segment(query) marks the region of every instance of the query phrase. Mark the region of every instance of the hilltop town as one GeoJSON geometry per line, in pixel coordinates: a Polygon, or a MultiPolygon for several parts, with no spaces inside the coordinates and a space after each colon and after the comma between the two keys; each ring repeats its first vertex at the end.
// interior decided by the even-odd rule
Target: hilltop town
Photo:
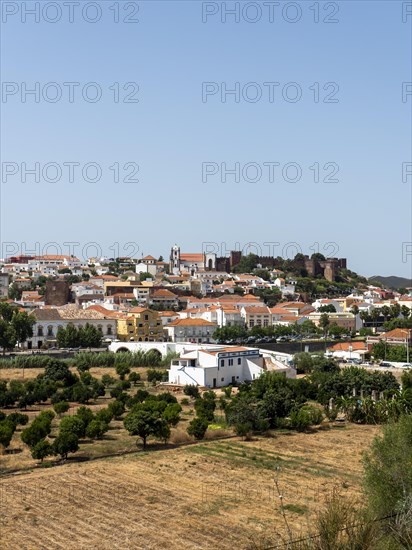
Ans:
{"type": "Polygon", "coordinates": [[[373,284],[347,268],[347,260],[343,258],[326,258],[319,254],[308,256],[297,254],[293,260],[258,256],[235,251],[226,257],[219,257],[214,253],[185,253],[176,245],[171,247],[168,261],[149,255],[139,258],[90,258],[85,261],[66,255],[17,256],[6,258],[0,268],[0,295],[2,300],[28,313],[33,321],[32,334],[23,342],[3,342],[6,350],[43,350],[84,347],[74,331],[72,339],[67,337],[67,327],[93,327],[96,331],[93,347],[108,345],[112,342],[172,342],[248,344],[259,344],[339,339],[342,343],[331,347],[333,352],[355,359],[369,357],[373,345],[383,341],[397,343],[411,340],[412,288],[394,290],[373,284]]]}

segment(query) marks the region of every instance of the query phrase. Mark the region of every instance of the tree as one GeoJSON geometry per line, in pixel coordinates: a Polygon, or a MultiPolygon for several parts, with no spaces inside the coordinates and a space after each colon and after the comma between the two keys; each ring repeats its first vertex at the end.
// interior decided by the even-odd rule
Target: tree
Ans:
{"type": "Polygon", "coordinates": [[[261,431],[268,428],[268,423],[261,414],[261,410],[258,410],[256,403],[250,395],[239,395],[233,399],[231,403],[226,406],[225,411],[226,419],[228,424],[234,427],[236,434],[243,437],[254,431],[261,431]]]}
{"type": "Polygon", "coordinates": [[[243,296],[245,292],[243,288],[241,286],[237,285],[236,284],[233,288],[233,293],[237,295],[243,296]]]}
{"type": "Polygon", "coordinates": [[[17,343],[22,343],[32,336],[33,332],[32,328],[35,322],[34,317],[24,312],[20,312],[18,308],[9,304],[6,302],[0,302],[0,347],[3,347],[3,354],[6,349],[13,349],[17,343]]]}
{"type": "Polygon", "coordinates": [[[74,416],[67,416],[62,419],[60,423],[59,430],[60,434],[66,433],[70,433],[75,434],[79,438],[84,437],[86,428],[84,421],[76,415],[74,416]]]}
{"type": "Polygon", "coordinates": [[[161,418],[160,410],[156,410],[155,406],[149,402],[148,403],[135,405],[131,412],[124,418],[124,425],[127,431],[132,435],[137,435],[142,439],[143,445],[143,449],[146,449],[147,439],[148,437],[152,436],[163,439],[165,434],[165,423],[167,426],[167,422],[161,418]],[[142,406],[146,404],[146,408],[142,406]]]}
{"type": "Polygon", "coordinates": [[[241,257],[240,262],[233,268],[233,272],[238,273],[251,273],[256,267],[259,262],[259,257],[255,254],[250,253],[250,254],[241,257]]]}
{"type": "Polygon", "coordinates": [[[404,318],[407,319],[411,314],[411,309],[405,305],[402,305],[401,308],[401,312],[404,318]]]}
{"type": "Polygon", "coordinates": [[[121,416],[125,411],[125,406],[123,402],[118,400],[116,400],[109,404],[108,408],[109,410],[112,414],[115,419],[117,419],[121,417],[121,416]]]}
{"type": "Polygon", "coordinates": [[[23,343],[29,338],[33,336],[33,326],[35,323],[35,319],[32,315],[28,315],[27,312],[22,312],[16,311],[13,315],[12,321],[11,322],[16,334],[17,340],[19,344],[23,343]]]}
{"type": "Polygon", "coordinates": [[[8,298],[12,300],[20,300],[22,295],[22,291],[18,286],[16,282],[13,282],[10,286],[8,292],[8,298]]]}
{"type": "Polygon", "coordinates": [[[114,415],[111,408],[107,407],[108,408],[101,409],[96,413],[95,418],[96,419],[100,421],[102,421],[109,425],[112,420],[114,415]]]}
{"type": "Polygon", "coordinates": [[[50,359],[47,363],[44,369],[44,378],[55,381],[62,381],[68,385],[74,381],[74,377],[70,371],[68,364],[61,360],[55,359],[50,359]]]}
{"type": "Polygon", "coordinates": [[[401,378],[402,386],[403,390],[412,389],[412,371],[407,371],[403,373],[401,378]]]}
{"type": "Polygon", "coordinates": [[[313,359],[310,353],[306,352],[301,352],[294,355],[293,361],[298,373],[310,373],[313,369],[313,359]]]}
{"type": "Polygon", "coordinates": [[[12,422],[17,425],[25,425],[28,423],[29,419],[28,415],[16,412],[15,412],[8,415],[7,418],[8,421],[12,422]]]}
{"type": "Polygon", "coordinates": [[[255,269],[254,271],[254,275],[255,275],[266,281],[269,281],[271,277],[270,274],[269,270],[265,269],[255,269]]]}
{"type": "Polygon", "coordinates": [[[327,313],[322,313],[319,320],[319,326],[322,328],[325,335],[327,334],[328,328],[330,324],[329,315],[328,317],[327,313]]]}
{"type": "Polygon", "coordinates": [[[10,444],[14,431],[12,423],[11,423],[6,420],[2,420],[4,421],[0,421],[0,445],[1,445],[5,448],[7,448],[10,444]]]}
{"type": "Polygon", "coordinates": [[[194,406],[198,417],[204,418],[207,422],[213,422],[214,418],[214,412],[216,407],[216,403],[214,399],[202,398],[198,397],[195,401],[194,406]]]}
{"type": "Polygon", "coordinates": [[[31,454],[34,459],[43,462],[44,458],[53,454],[53,448],[51,444],[46,440],[42,438],[31,450],[31,454]]]}
{"type": "Polygon", "coordinates": [[[97,348],[101,346],[102,338],[103,334],[98,328],[93,325],[86,323],[86,325],[78,329],[78,339],[80,347],[91,348],[97,348]]]}
{"type": "Polygon", "coordinates": [[[80,418],[83,422],[86,427],[94,418],[94,416],[93,412],[90,408],[83,405],[77,410],[76,416],[80,418]]]}
{"type": "Polygon", "coordinates": [[[198,440],[202,440],[204,437],[208,427],[208,423],[207,420],[201,417],[195,417],[189,424],[187,431],[188,434],[194,437],[198,440]]]}
{"type": "Polygon", "coordinates": [[[322,422],[323,418],[322,412],[316,407],[309,405],[304,405],[298,410],[292,412],[290,416],[291,427],[300,431],[304,431],[311,426],[320,424],[322,422]]]}
{"type": "Polygon", "coordinates": [[[66,328],[61,327],[58,329],[56,337],[58,346],[61,347],[77,347],[80,345],[79,332],[77,328],[73,324],[68,324],[66,328]]]}
{"type": "Polygon", "coordinates": [[[147,378],[148,382],[155,384],[158,382],[167,380],[168,375],[168,371],[166,370],[148,369],[147,374],[147,378]]]}
{"type": "Polygon", "coordinates": [[[365,487],[372,513],[377,517],[384,517],[401,511],[406,500],[411,498],[412,492],[412,415],[406,415],[400,418],[399,422],[386,425],[383,429],[383,437],[375,437],[370,450],[364,457],[365,477],[365,487]]]}
{"type": "Polygon", "coordinates": [[[124,380],[126,375],[130,373],[130,368],[128,365],[124,364],[118,364],[116,367],[116,372],[119,376],[120,380],[124,380]]]}
{"type": "Polygon", "coordinates": [[[64,401],[61,401],[54,404],[53,407],[57,415],[58,414],[60,418],[61,416],[61,415],[69,410],[70,406],[68,402],[64,401]]]}
{"type": "MultiPolygon", "coordinates": [[[[105,387],[108,387],[112,385],[116,382],[116,380],[115,378],[108,374],[104,374],[101,379],[101,380],[105,387]]],[[[129,378],[130,380],[130,377],[129,378]]]]}
{"type": "Polygon", "coordinates": [[[335,313],[336,311],[336,309],[334,305],[332,304],[326,304],[328,305],[323,305],[318,308],[317,310],[318,312],[331,313],[335,313]]]}
{"type": "Polygon", "coordinates": [[[182,410],[182,406],[177,403],[172,403],[168,404],[162,415],[162,418],[169,424],[173,426],[176,426],[180,420],[180,413],[182,410]]]}
{"type": "Polygon", "coordinates": [[[51,432],[51,427],[45,422],[37,422],[34,420],[31,425],[22,431],[21,436],[22,441],[30,447],[34,447],[37,443],[46,437],[51,432]]]}
{"type": "Polygon", "coordinates": [[[326,259],[324,255],[320,253],[314,253],[313,255],[312,253],[311,259],[312,259],[316,261],[325,261],[325,259],[326,259]]]}
{"type": "Polygon", "coordinates": [[[0,319],[0,347],[3,348],[3,356],[6,350],[9,350],[14,348],[17,342],[17,336],[13,326],[9,323],[3,319],[0,319]]]}
{"type": "Polygon", "coordinates": [[[128,377],[128,380],[135,385],[137,384],[137,382],[141,380],[141,376],[140,374],[135,372],[131,372],[128,377]]]}
{"type": "Polygon", "coordinates": [[[79,448],[79,441],[77,436],[73,432],[65,431],[57,436],[52,445],[53,453],[54,454],[60,455],[62,459],[67,459],[68,453],[72,453],[76,452],[79,448]]]}
{"type": "Polygon", "coordinates": [[[108,424],[102,421],[96,419],[91,421],[88,425],[86,429],[86,436],[92,439],[101,439],[106,431],[108,430],[108,424]]]}
{"type": "Polygon", "coordinates": [[[338,324],[334,322],[330,324],[330,325],[328,333],[331,336],[335,336],[340,337],[348,332],[348,329],[344,327],[337,325],[338,324]]]}
{"type": "Polygon", "coordinates": [[[261,298],[262,298],[265,303],[268,307],[273,307],[281,300],[282,296],[281,291],[277,288],[264,288],[256,291],[255,294],[261,298]]]}
{"type": "Polygon", "coordinates": [[[225,342],[227,340],[240,338],[243,339],[247,337],[247,331],[245,327],[237,325],[233,326],[225,326],[217,328],[213,334],[213,338],[216,340],[225,342]]]}
{"type": "Polygon", "coordinates": [[[304,321],[299,325],[296,324],[295,332],[302,334],[308,335],[309,334],[317,334],[318,330],[318,329],[314,322],[307,319],[304,321]]]}
{"type": "Polygon", "coordinates": [[[150,273],[146,272],[142,272],[139,274],[140,282],[142,282],[148,279],[152,279],[155,277],[150,273]]]}

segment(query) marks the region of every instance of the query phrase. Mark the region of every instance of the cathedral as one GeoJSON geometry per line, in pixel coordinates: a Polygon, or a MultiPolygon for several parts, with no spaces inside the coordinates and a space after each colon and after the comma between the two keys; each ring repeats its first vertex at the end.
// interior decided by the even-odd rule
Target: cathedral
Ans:
{"type": "Polygon", "coordinates": [[[199,271],[216,271],[216,253],[181,253],[179,246],[174,245],[171,249],[169,264],[170,269],[170,273],[177,275],[184,273],[188,273],[192,275],[199,271]]]}

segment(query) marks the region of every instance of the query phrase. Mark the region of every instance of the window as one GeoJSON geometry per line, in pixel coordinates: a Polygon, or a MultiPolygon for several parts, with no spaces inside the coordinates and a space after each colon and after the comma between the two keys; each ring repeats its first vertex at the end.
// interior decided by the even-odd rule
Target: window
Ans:
{"type": "Polygon", "coordinates": [[[107,328],[107,335],[112,335],[112,327],[110,324],[107,328]]]}
{"type": "Polygon", "coordinates": [[[53,326],[49,325],[47,329],[47,336],[52,337],[53,335],[53,326]]]}
{"type": "Polygon", "coordinates": [[[39,326],[38,328],[37,335],[39,336],[43,336],[43,326],[39,326]]]}
{"type": "Polygon", "coordinates": [[[228,362],[229,360],[229,366],[233,366],[233,359],[229,359],[228,362]]]}
{"type": "Polygon", "coordinates": [[[224,378],[225,377],[221,378],[221,382],[224,382],[224,378]]]}
{"type": "Polygon", "coordinates": [[[223,359],[221,359],[220,364],[220,366],[224,367],[225,365],[225,360],[223,359]]]}
{"type": "Polygon", "coordinates": [[[254,324],[254,320],[250,320],[249,322],[249,326],[252,327],[253,327],[255,323],[254,324]]]}
{"type": "Polygon", "coordinates": [[[149,320],[149,315],[144,315],[144,320],[147,321],[149,320]]]}
{"type": "Polygon", "coordinates": [[[242,360],[241,360],[240,356],[237,360],[237,364],[240,365],[242,360]]]}

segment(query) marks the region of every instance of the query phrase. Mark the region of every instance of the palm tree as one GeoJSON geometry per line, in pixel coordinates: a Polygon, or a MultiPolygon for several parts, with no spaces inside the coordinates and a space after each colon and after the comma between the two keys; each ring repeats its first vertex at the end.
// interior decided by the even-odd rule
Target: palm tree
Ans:
{"type": "Polygon", "coordinates": [[[387,320],[387,319],[391,313],[391,309],[386,305],[384,305],[381,309],[382,314],[384,317],[384,322],[388,321],[387,320]]]}
{"type": "Polygon", "coordinates": [[[364,324],[368,321],[372,320],[371,319],[371,317],[368,311],[361,311],[359,315],[360,315],[360,318],[364,324]]]}
{"type": "Polygon", "coordinates": [[[377,321],[381,315],[381,311],[379,308],[375,308],[374,310],[373,308],[371,315],[375,327],[376,329],[377,321]]]}
{"type": "Polygon", "coordinates": [[[399,316],[401,309],[400,305],[397,303],[396,303],[390,307],[391,315],[394,318],[400,317],[399,316]]]}
{"type": "Polygon", "coordinates": [[[401,312],[404,318],[406,319],[410,316],[411,312],[411,308],[410,310],[406,305],[402,305],[401,308],[401,312]]]}

